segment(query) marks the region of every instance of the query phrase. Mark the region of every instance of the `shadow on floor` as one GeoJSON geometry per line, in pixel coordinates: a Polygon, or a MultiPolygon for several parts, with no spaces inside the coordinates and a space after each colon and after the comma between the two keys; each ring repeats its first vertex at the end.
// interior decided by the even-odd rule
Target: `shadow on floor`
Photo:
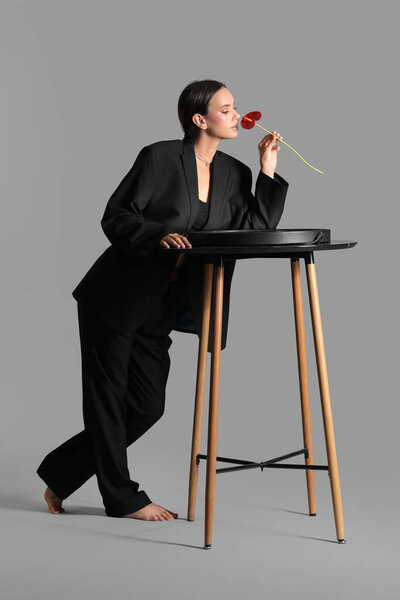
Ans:
{"type": "MultiPolygon", "coordinates": [[[[68,503],[64,504],[65,512],[59,515],[54,515],[48,511],[45,501],[40,501],[36,499],[25,498],[17,494],[0,494],[0,509],[18,510],[29,512],[42,513],[61,520],[56,526],[66,527],[86,532],[93,535],[109,536],[136,541],[185,547],[204,550],[203,546],[187,544],[162,540],[155,540],[139,537],[133,537],[128,534],[120,534],[103,530],[96,530],[74,525],[67,518],[69,515],[77,517],[82,516],[107,517],[105,518],[122,520],[117,517],[108,517],[105,513],[104,508],[81,505],[68,506],[68,503]]],[[[326,539],[274,530],[268,529],[270,534],[282,537],[291,537],[331,543],[338,543],[337,540],[326,539]]],[[[169,523],[169,521],[144,521],[131,519],[131,521],[137,521],[142,526],[160,526],[160,523],[169,523]]],[[[268,507],[269,510],[274,510],[307,516],[310,516],[306,513],[275,507],[268,507]]],[[[189,523],[193,523],[182,517],[178,517],[175,521],[189,523]]]]}

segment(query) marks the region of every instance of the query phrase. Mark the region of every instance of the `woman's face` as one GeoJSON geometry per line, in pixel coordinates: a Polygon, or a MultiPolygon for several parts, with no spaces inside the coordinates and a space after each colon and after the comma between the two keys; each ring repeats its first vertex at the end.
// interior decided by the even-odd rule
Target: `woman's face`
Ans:
{"type": "Polygon", "coordinates": [[[203,126],[206,124],[205,130],[207,134],[222,139],[236,138],[238,134],[238,126],[240,118],[240,114],[236,110],[233,97],[227,88],[223,87],[214,94],[208,105],[208,114],[203,116],[203,126]]]}

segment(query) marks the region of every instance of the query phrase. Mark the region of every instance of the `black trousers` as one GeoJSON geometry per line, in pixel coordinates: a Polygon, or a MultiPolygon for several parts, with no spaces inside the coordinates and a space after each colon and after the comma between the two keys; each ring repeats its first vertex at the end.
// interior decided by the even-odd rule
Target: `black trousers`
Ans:
{"type": "Polygon", "coordinates": [[[86,307],[78,302],[79,329],[82,358],[82,381],[84,430],[69,439],[48,454],[37,469],[37,473],[59,498],[65,499],[95,474],[107,516],[121,516],[138,510],[152,502],[144,490],[138,491],[139,484],[130,479],[126,449],[161,418],[165,405],[165,390],[170,367],[169,349],[172,341],[169,335],[177,316],[177,283],[170,283],[161,289],[157,308],[145,322],[139,324],[134,332],[118,331],[99,319],[86,307]]]}

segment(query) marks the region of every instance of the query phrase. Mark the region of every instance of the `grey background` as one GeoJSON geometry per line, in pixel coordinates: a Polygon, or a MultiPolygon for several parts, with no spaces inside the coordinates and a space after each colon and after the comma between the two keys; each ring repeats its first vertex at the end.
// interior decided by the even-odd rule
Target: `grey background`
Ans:
{"type": "MultiPolygon", "coordinates": [[[[398,361],[398,170],[399,158],[397,2],[234,2],[81,1],[1,1],[1,137],[2,385],[0,521],[2,530],[1,585],[5,599],[69,597],[126,598],[251,597],[289,598],[298,595],[313,598],[395,598],[398,591],[398,361]],[[196,522],[185,521],[197,350],[197,337],[174,332],[166,414],[128,453],[131,473],[155,502],[179,512],[179,521],[159,523],[106,518],[94,477],[65,502],[65,515],[50,515],[43,499],[44,485],[34,471],[46,453],[82,429],[80,353],[76,304],[70,292],[108,244],[99,224],[107,201],[143,146],[157,140],[183,138],[175,110],[179,94],[189,81],[205,78],[221,79],[234,95],[240,114],[260,109],[264,128],[276,129],[303,157],[326,174],[315,173],[282,144],[277,171],[291,183],[280,227],[329,227],[335,239],[357,239],[356,249],[315,254],[340,474],[347,545],[336,544],[328,474],[316,472],[318,517],[308,519],[304,472],[279,470],[249,471],[217,476],[213,549],[203,552],[205,463],[201,463],[196,522]]],[[[302,441],[289,261],[263,259],[238,262],[233,282],[228,344],[222,355],[218,455],[261,460],[302,447],[302,441]]],[[[315,361],[302,262],[315,462],[326,463],[315,361]]],[[[220,143],[220,149],[250,164],[255,180],[259,169],[257,145],[263,134],[256,129],[220,143]]],[[[206,451],[206,400],[201,451],[206,451]]]]}

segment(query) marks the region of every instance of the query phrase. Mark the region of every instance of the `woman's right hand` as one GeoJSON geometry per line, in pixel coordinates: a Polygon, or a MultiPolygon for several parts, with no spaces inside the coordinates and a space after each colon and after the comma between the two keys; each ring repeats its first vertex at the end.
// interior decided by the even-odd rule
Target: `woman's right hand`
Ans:
{"type": "Polygon", "coordinates": [[[161,239],[160,244],[168,248],[172,245],[174,247],[183,248],[187,247],[191,248],[192,247],[190,243],[186,237],[180,234],[176,233],[171,233],[166,235],[161,239]]]}
{"type": "Polygon", "coordinates": [[[281,147],[275,143],[282,139],[280,134],[275,131],[272,133],[267,135],[262,139],[258,145],[259,150],[260,166],[263,173],[274,179],[274,175],[277,163],[277,154],[281,147]]]}

